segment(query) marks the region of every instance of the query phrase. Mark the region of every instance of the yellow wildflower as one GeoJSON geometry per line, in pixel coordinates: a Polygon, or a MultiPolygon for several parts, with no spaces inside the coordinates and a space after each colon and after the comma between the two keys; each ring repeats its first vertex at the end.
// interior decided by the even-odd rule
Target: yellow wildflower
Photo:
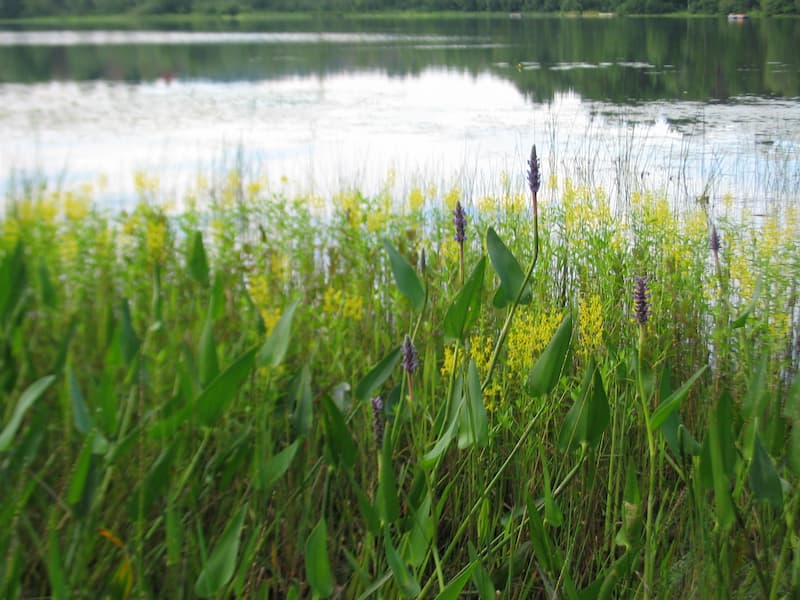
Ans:
{"type": "Polygon", "coordinates": [[[461,189],[457,186],[453,186],[448,192],[445,197],[444,200],[446,208],[451,211],[455,208],[456,204],[461,200],[461,189]]]}
{"type": "Polygon", "coordinates": [[[349,294],[345,296],[342,310],[343,316],[347,319],[357,321],[361,319],[362,317],[364,306],[364,301],[362,297],[358,295],[351,295],[349,294]]]}
{"type": "Polygon", "coordinates": [[[579,328],[581,340],[581,351],[585,356],[589,356],[602,346],[603,336],[603,308],[600,296],[596,294],[592,294],[587,297],[582,297],[579,302],[579,328]]]}
{"type": "Polygon", "coordinates": [[[494,341],[492,336],[472,335],[469,341],[469,355],[474,361],[479,372],[485,373],[488,369],[494,347],[494,341]]]}
{"type": "Polygon", "coordinates": [[[328,287],[323,294],[323,312],[329,315],[334,314],[338,311],[343,301],[343,291],[328,287]]]}
{"type": "Polygon", "coordinates": [[[554,334],[561,320],[561,316],[555,311],[549,311],[538,316],[528,312],[520,314],[508,336],[508,348],[507,363],[510,370],[519,375],[524,375],[532,367],[535,357],[543,350],[554,334]]]}
{"type": "Polygon", "coordinates": [[[443,378],[449,378],[454,368],[455,364],[455,351],[452,346],[448,346],[444,348],[444,352],[443,363],[440,371],[443,378]]]}
{"type": "Polygon", "coordinates": [[[71,221],[81,221],[88,215],[90,202],[89,198],[90,194],[85,194],[77,195],[72,192],[66,192],[64,199],[64,213],[67,219],[71,221]]]}
{"type": "Polygon", "coordinates": [[[415,212],[419,210],[424,204],[425,198],[422,192],[419,188],[415,187],[411,191],[408,198],[408,203],[411,210],[415,212]]]}
{"type": "Polygon", "coordinates": [[[151,264],[162,264],[166,258],[166,243],[168,230],[164,220],[148,219],[145,232],[145,240],[148,259],[151,264]]]}

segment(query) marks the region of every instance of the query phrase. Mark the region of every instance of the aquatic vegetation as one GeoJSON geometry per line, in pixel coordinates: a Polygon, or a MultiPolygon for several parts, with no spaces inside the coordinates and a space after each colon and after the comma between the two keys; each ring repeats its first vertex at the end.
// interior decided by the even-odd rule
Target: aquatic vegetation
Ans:
{"type": "Polygon", "coordinates": [[[779,207],[764,217],[736,211],[731,201],[678,210],[659,192],[638,193],[624,211],[612,210],[604,193],[543,172],[534,149],[527,164],[526,192],[508,186],[502,197],[471,196],[456,186],[441,190],[418,182],[401,198],[346,189],[332,198],[286,196],[285,185],[233,172],[197,181],[178,209],[163,202],[157,180],[136,173],[137,206],[115,213],[92,203],[93,185],[70,191],[35,190],[6,202],[0,223],[0,539],[0,597],[67,596],[84,589],[99,597],[312,597],[455,597],[464,591],[483,598],[576,597],[790,597],[800,589],[800,549],[793,534],[800,498],[800,305],[800,233],[796,211],[779,207]]]}

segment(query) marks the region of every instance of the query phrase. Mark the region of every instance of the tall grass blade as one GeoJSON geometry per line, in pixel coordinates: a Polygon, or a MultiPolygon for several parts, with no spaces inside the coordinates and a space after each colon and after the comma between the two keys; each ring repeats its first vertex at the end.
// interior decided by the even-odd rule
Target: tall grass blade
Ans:
{"type": "Polygon", "coordinates": [[[247,508],[246,503],[231,519],[217,542],[199,575],[194,587],[194,591],[197,596],[205,598],[218,595],[230,580],[234,573],[240,540],[240,536],[247,508]]]}
{"type": "Polygon", "coordinates": [[[343,415],[330,397],[326,396],[322,398],[323,415],[325,426],[327,444],[334,465],[341,465],[350,470],[355,465],[357,448],[348,428],[343,415]]]}
{"type": "Polygon", "coordinates": [[[459,597],[465,585],[472,575],[477,563],[473,561],[447,584],[447,585],[435,598],[435,600],[457,600],[459,597]]]}
{"type": "Polygon", "coordinates": [[[401,357],[401,346],[398,346],[388,354],[367,373],[356,386],[355,394],[358,399],[362,401],[367,401],[385,382],[390,376],[400,361],[401,357]]]}
{"type": "Polygon", "coordinates": [[[210,284],[209,271],[209,267],[203,242],[202,232],[196,231],[192,237],[188,250],[187,257],[187,266],[190,276],[198,283],[207,288],[210,284]]]}
{"type": "Polygon", "coordinates": [[[386,558],[392,572],[394,578],[404,597],[410,598],[417,597],[421,590],[419,583],[404,563],[397,550],[393,544],[390,536],[388,524],[384,529],[384,549],[386,558]]]}
{"type": "Polygon", "coordinates": [[[216,378],[200,393],[195,402],[195,407],[198,420],[202,425],[211,426],[217,422],[225,409],[235,397],[241,385],[253,369],[254,364],[255,348],[252,348],[241,355],[223,372],[216,378]]]}

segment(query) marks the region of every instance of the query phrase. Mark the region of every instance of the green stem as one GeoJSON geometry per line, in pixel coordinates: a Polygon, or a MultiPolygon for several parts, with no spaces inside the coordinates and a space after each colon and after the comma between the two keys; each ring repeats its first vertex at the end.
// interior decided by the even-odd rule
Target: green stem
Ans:
{"type": "Polygon", "coordinates": [[[647,498],[647,508],[645,530],[645,554],[644,587],[645,597],[650,597],[653,592],[652,588],[655,553],[653,534],[653,516],[656,470],[656,457],[655,438],[650,419],[649,409],[644,385],[642,369],[643,365],[643,350],[645,338],[645,325],[639,324],[639,338],[637,368],[637,377],[644,422],[645,426],[648,446],[649,476],[647,498]]]}

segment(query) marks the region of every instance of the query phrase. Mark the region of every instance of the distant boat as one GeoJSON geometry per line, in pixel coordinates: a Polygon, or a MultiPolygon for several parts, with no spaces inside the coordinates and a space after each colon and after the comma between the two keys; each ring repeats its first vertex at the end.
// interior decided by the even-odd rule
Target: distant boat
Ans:
{"type": "Polygon", "coordinates": [[[523,13],[521,12],[511,12],[510,11],[509,16],[511,19],[522,19],[523,17],[523,13]]]}
{"type": "Polygon", "coordinates": [[[728,21],[733,22],[740,22],[748,20],[749,16],[747,14],[739,13],[730,13],[727,17],[728,21]]]}

